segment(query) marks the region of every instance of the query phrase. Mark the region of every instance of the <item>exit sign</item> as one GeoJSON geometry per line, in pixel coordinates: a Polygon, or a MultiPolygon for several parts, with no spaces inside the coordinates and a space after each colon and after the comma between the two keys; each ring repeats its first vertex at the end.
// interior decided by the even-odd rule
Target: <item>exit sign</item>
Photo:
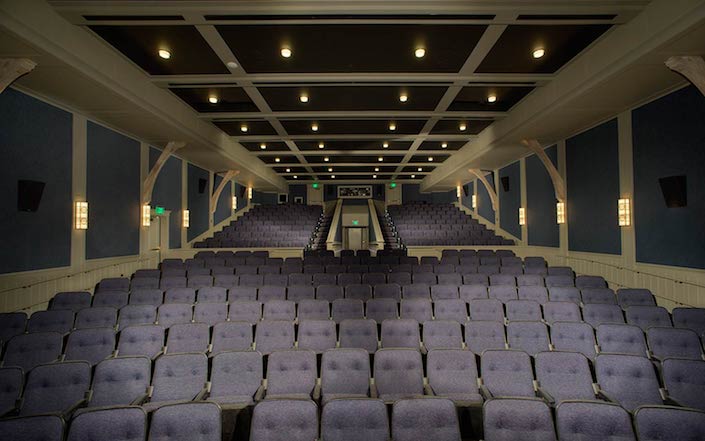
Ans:
{"type": "Polygon", "coordinates": [[[158,215],[163,215],[165,211],[165,209],[164,207],[156,206],[155,209],[155,213],[158,215]]]}
{"type": "Polygon", "coordinates": [[[352,223],[353,225],[357,225],[359,224],[359,220],[353,220],[352,223]]]}

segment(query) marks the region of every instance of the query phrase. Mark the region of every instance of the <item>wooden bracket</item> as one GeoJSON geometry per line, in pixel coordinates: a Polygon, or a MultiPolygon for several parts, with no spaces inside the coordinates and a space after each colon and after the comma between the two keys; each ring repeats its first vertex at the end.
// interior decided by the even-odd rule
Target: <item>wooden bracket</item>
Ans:
{"type": "Polygon", "coordinates": [[[696,56],[673,56],[666,60],[665,65],[672,70],[682,75],[698,88],[703,95],[705,95],[705,61],[702,57],[696,56]]]}
{"type": "Polygon", "coordinates": [[[493,209],[496,213],[498,210],[498,198],[494,188],[490,185],[485,176],[486,173],[479,169],[469,169],[470,173],[475,175],[484,185],[490,197],[493,209]]]}
{"type": "Polygon", "coordinates": [[[560,174],[551,160],[549,159],[544,150],[537,140],[532,139],[530,140],[522,140],[522,144],[536,154],[543,164],[549,175],[553,183],[555,196],[558,202],[565,202],[567,193],[564,179],[560,174]]]}
{"type": "Polygon", "coordinates": [[[240,171],[230,170],[225,173],[221,182],[215,191],[211,196],[210,206],[211,208],[211,214],[213,214],[216,210],[220,195],[225,187],[227,183],[228,183],[236,176],[240,174],[240,171]]]}
{"type": "Polygon", "coordinates": [[[142,203],[145,205],[150,203],[151,201],[153,189],[159,174],[164,165],[168,159],[173,153],[186,145],[184,142],[170,141],[164,149],[145,180],[143,188],[142,203]]]}
{"type": "Polygon", "coordinates": [[[11,84],[20,77],[32,71],[38,65],[33,61],[25,58],[23,59],[14,59],[11,58],[7,59],[0,59],[0,94],[11,84]]]}

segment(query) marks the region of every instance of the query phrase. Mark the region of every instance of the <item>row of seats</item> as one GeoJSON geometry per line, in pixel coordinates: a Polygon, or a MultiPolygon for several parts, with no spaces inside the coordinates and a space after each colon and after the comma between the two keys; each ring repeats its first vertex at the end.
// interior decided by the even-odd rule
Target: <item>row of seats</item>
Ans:
{"type": "Polygon", "coordinates": [[[593,363],[581,354],[573,352],[540,352],[532,356],[521,350],[487,349],[479,356],[470,351],[458,349],[433,349],[423,358],[418,350],[399,348],[383,348],[376,353],[372,364],[366,351],[359,349],[331,349],[323,352],[319,368],[315,352],[303,349],[273,351],[266,359],[257,351],[230,351],[217,353],[210,359],[201,353],[164,354],[154,360],[141,356],[124,356],[102,360],[93,371],[86,361],[66,361],[39,365],[29,370],[26,380],[20,367],[0,368],[0,408],[4,414],[35,415],[54,412],[69,414],[80,408],[138,404],[150,412],[171,402],[209,399],[221,405],[249,406],[262,399],[282,398],[312,399],[326,403],[339,398],[378,398],[390,404],[398,400],[429,395],[451,399],[461,406],[473,405],[497,397],[540,398],[552,406],[570,400],[602,400],[617,403],[631,412],[640,406],[670,404],[705,410],[705,389],[700,380],[705,372],[705,361],[668,357],[657,368],[647,358],[625,354],[598,354],[593,363]]]}

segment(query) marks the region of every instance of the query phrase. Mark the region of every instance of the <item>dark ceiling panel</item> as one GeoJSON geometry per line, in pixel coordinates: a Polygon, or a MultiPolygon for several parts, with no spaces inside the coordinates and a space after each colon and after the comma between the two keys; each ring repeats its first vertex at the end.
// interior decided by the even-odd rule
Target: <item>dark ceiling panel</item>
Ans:
{"type": "Polygon", "coordinates": [[[179,15],[83,15],[83,18],[88,21],[184,21],[183,16],[179,15]]]}
{"type": "Polygon", "coordinates": [[[194,26],[174,25],[150,26],[146,25],[131,25],[121,26],[101,25],[89,27],[95,32],[145,71],[152,75],[218,74],[227,74],[229,71],[194,26]],[[160,57],[157,52],[162,49],[168,50],[172,56],[167,60],[160,57]]]}
{"type": "Polygon", "coordinates": [[[278,173],[307,173],[307,170],[303,167],[299,167],[295,166],[291,167],[281,166],[283,167],[275,167],[272,169],[278,173]],[[286,170],[288,169],[289,171],[286,170]]]}
{"type": "Polygon", "coordinates": [[[384,161],[379,161],[379,156],[338,155],[334,155],[328,156],[329,161],[325,161],[325,155],[318,155],[314,156],[310,155],[306,155],[305,158],[307,162],[314,164],[320,164],[324,165],[329,164],[343,163],[356,164],[378,164],[381,166],[385,164],[398,164],[403,158],[403,156],[381,156],[384,161]]]}
{"type": "Polygon", "coordinates": [[[423,120],[393,120],[397,128],[393,131],[389,130],[390,120],[318,120],[314,122],[318,125],[318,131],[312,131],[312,120],[283,120],[282,124],[290,135],[313,135],[311,134],[325,135],[344,134],[342,135],[363,134],[389,134],[389,137],[400,134],[418,134],[426,122],[423,120]]]}
{"type": "Polygon", "coordinates": [[[296,156],[290,155],[273,156],[269,155],[265,156],[260,155],[258,158],[267,164],[300,164],[300,162],[296,156]],[[277,157],[280,161],[278,162],[276,161],[277,157]]]}
{"type": "Polygon", "coordinates": [[[325,72],[458,72],[486,29],[485,25],[359,24],[313,24],[309,25],[221,25],[216,27],[247,73],[279,72],[284,73],[325,72]],[[415,58],[414,50],[421,45],[427,50],[423,58],[415,58]],[[282,47],[291,48],[293,55],[289,58],[284,58],[279,54],[282,47]]]}
{"type": "Polygon", "coordinates": [[[606,24],[598,25],[510,25],[505,31],[477,69],[477,73],[523,73],[548,74],[556,72],[609,29],[612,25],[606,24]],[[534,59],[532,54],[536,48],[543,48],[546,52],[543,58],[534,59]]]}
{"type": "Polygon", "coordinates": [[[507,111],[510,109],[534,89],[533,87],[484,86],[471,86],[462,88],[447,110],[451,111],[507,111]],[[494,96],[497,100],[491,104],[488,100],[489,96],[494,96]]]}
{"type": "Polygon", "coordinates": [[[253,103],[245,91],[239,87],[209,87],[205,88],[170,88],[170,90],[197,111],[202,113],[211,112],[255,112],[259,111],[258,107],[253,103]],[[218,98],[218,102],[214,104],[209,102],[210,97],[218,98]]]}
{"type": "Polygon", "coordinates": [[[330,151],[345,150],[376,150],[380,151],[391,150],[408,150],[413,142],[409,141],[396,141],[374,140],[327,140],[323,139],[319,141],[296,141],[296,145],[303,151],[332,150],[330,151]],[[324,149],[319,148],[319,143],[323,143],[324,149]],[[384,147],[385,141],[389,147],[384,147]]]}
{"type": "Polygon", "coordinates": [[[430,165],[420,166],[407,166],[402,169],[402,172],[407,173],[414,173],[416,174],[421,173],[429,173],[433,171],[435,169],[435,165],[432,165],[428,164],[430,165]],[[420,168],[422,170],[417,170],[420,168]]]}
{"type": "Polygon", "coordinates": [[[517,20],[540,20],[544,21],[549,20],[558,20],[562,21],[571,20],[612,20],[618,16],[614,14],[537,14],[533,15],[525,14],[517,16],[517,20]]]}
{"type": "Polygon", "coordinates": [[[419,150],[428,151],[454,151],[458,150],[469,141],[427,141],[429,140],[423,142],[419,148],[419,150]],[[442,147],[445,143],[446,147],[442,147]]]}
{"type": "Polygon", "coordinates": [[[284,177],[286,180],[294,182],[299,181],[307,181],[312,180],[312,177],[311,176],[303,175],[297,175],[297,177],[295,179],[292,174],[288,176],[284,176],[284,177]]]}
{"type": "Polygon", "coordinates": [[[266,121],[214,121],[213,123],[231,136],[237,136],[241,137],[255,135],[276,135],[277,133],[273,127],[266,121]],[[241,128],[243,125],[247,127],[247,131],[243,132],[241,128]]]}
{"type": "Polygon", "coordinates": [[[409,162],[412,163],[426,163],[430,164],[435,163],[442,163],[450,157],[449,155],[441,155],[434,153],[433,154],[421,155],[414,155],[409,162]],[[429,161],[429,157],[433,159],[432,161],[429,161]]]}
{"type": "Polygon", "coordinates": [[[425,176],[426,175],[416,174],[412,179],[411,175],[412,176],[411,174],[405,174],[403,175],[397,175],[397,179],[400,180],[413,180],[411,179],[419,180],[423,179],[425,176]]]}
{"type": "Polygon", "coordinates": [[[282,142],[241,142],[242,145],[250,151],[255,152],[268,151],[280,151],[289,152],[290,150],[286,143],[282,142]],[[266,145],[266,149],[261,148],[262,144],[266,145]]]}
{"type": "Polygon", "coordinates": [[[372,86],[354,85],[356,86],[272,87],[259,87],[259,90],[273,111],[319,111],[348,110],[352,111],[363,110],[369,111],[380,110],[406,110],[433,111],[447,89],[446,87],[428,86],[392,86],[388,85],[372,86]],[[308,102],[302,103],[299,98],[303,95],[308,96],[308,102]],[[401,102],[399,98],[404,93],[408,98],[406,102],[401,102]]]}
{"type": "Polygon", "coordinates": [[[457,119],[443,119],[438,121],[432,129],[431,134],[474,135],[478,134],[493,122],[492,120],[477,120],[465,119],[461,120],[457,119]],[[466,128],[464,131],[460,130],[461,124],[465,124],[466,128]]]}
{"type": "Polygon", "coordinates": [[[391,173],[396,170],[396,166],[377,166],[372,164],[356,166],[336,166],[334,164],[330,165],[322,166],[317,166],[311,167],[315,173],[327,173],[329,167],[332,167],[335,172],[340,173],[346,172],[351,173],[360,173],[364,172],[373,173],[391,173]]]}
{"type": "Polygon", "coordinates": [[[365,183],[370,184],[378,183],[378,181],[383,181],[391,179],[391,175],[382,175],[378,174],[376,178],[372,178],[373,174],[367,174],[345,175],[337,175],[334,173],[325,173],[318,176],[323,180],[348,181],[356,180],[354,181],[365,181],[365,183]],[[332,176],[336,176],[333,180],[332,176]]]}
{"type": "Polygon", "coordinates": [[[447,20],[493,20],[496,15],[486,14],[460,14],[456,15],[444,14],[431,14],[425,15],[421,14],[405,15],[359,14],[361,15],[345,14],[315,15],[242,15],[221,14],[217,15],[205,15],[205,19],[211,21],[248,21],[261,20],[265,21],[320,20],[447,20]]]}

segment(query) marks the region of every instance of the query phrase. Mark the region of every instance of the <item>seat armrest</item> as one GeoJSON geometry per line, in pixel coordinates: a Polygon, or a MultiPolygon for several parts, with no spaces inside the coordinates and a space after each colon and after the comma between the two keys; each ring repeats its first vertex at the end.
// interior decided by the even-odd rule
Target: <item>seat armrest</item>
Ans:
{"type": "Polygon", "coordinates": [[[321,387],[318,383],[318,381],[314,387],[312,395],[314,401],[318,401],[320,400],[321,392],[321,387]]]}
{"type": "Polygon", "coordinates": [[[379,396],[379,394],[377,388],[376,389],[376,384],[372,383],[372,380],[370,380],[370,396],[373,398],[378,398],[379,396]]]}
{"type": "Polygon", "coordinates": [[[204,385],[203,389],[194,397],[194,401],[200,401],[204,400],[210,389],[210,383],[206,382],[204,385]]]}
{"type": "Polygon", "coordinates": [[[489,390],[484,383],[481,378],[478,378],[478,385],[480,394],[482,395],[485,400],[488,400],[494,397],[492,394],[489,390]]]}
{"type": "Polygon", "coordinates": [[[601,389],[600,385],[597,383],[593,383],[593,388],[597,397],[601,398],[605,400],[613,403],[617,403],[617,401],[608,395],[605,391],[601,389]]]}
{"type": "Polygon", "coordinates": [[[264,384],[264,380],[262,380],[262,382],[255,393],[254,397],[254,401],[257,402],[261,401],[263,398],[265,390],[264,384]]]}
{"type": "Polygon", "coordinates": [[[435,394],[431,386],[427,384],[425,384],[424,387],[424,394],[430,396],[434,396],[435,394]]]}
{"type": "Polygon", "coordinates": [[[547,401],[550,406],[555,406],[556,402],[555,398],[549,393],[538,385],[537,386],[536,390],[539,397],[545,399],[543,400],[547,401]]]}
{"type": "Polygon", "coordinates": [[[90,401],[92,397],[92,390],[88,389],[85,394],[83,398],[75,403],[63,412],[62,411],[61,416],[65,421],[69,421],[74,412],[78,409],[87,405],[90,401]]]}

